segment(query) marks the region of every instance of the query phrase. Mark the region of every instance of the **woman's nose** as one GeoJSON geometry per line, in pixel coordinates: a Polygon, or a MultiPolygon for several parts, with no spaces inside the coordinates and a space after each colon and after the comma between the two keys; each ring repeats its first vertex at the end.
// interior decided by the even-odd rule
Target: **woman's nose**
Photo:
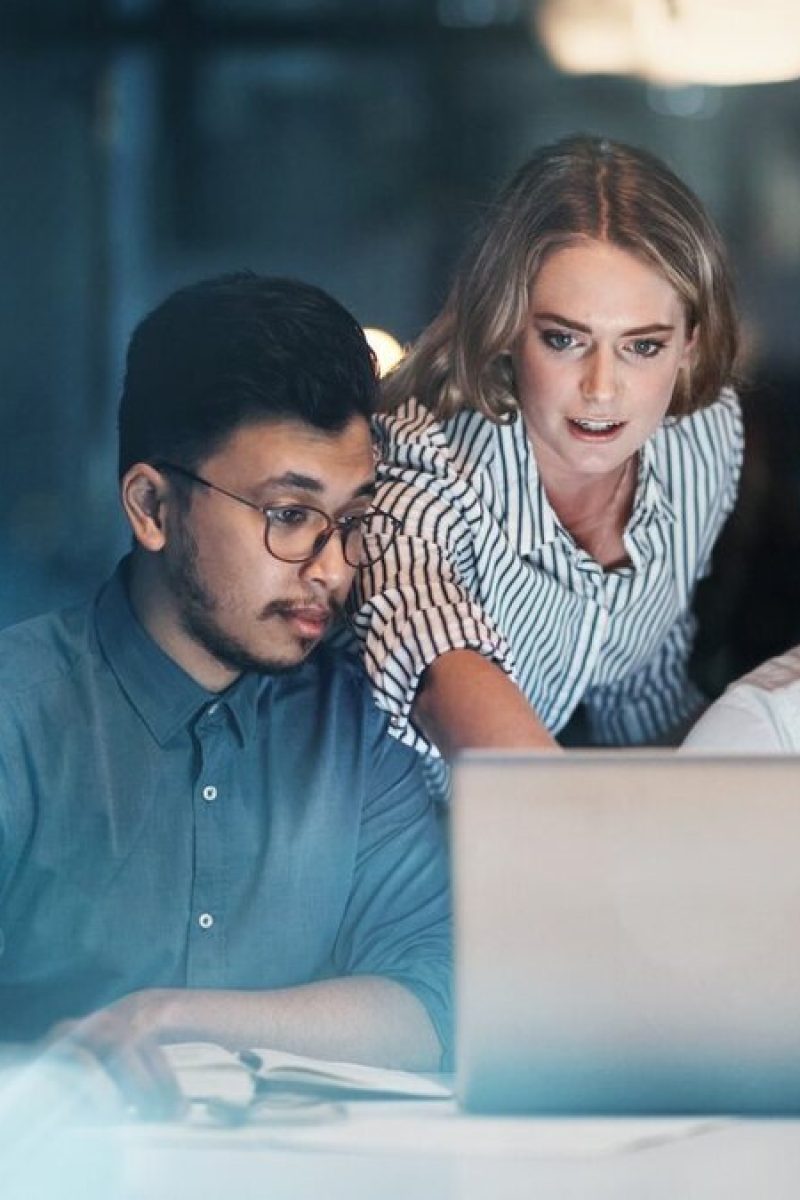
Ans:
{"type": "Polygon", "coordinates": [[[584,373],[582,381],[582,393],[585,400],[596,405],[612,401],[616,394],[616,366],[612,350],[597,346],[587,357],[584,361],[584,373]]]}

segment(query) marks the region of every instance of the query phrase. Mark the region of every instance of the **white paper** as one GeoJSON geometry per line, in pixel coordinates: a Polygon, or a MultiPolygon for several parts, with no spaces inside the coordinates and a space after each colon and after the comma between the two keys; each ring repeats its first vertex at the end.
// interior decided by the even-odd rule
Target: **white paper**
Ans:
{"type": "Polygon", "coordinates": [[[411,1098],[446,1099],[452,1096],[452,1091],[441,1084],[424,1076],[405,1071],[380,1068],[361,1064],[316,1059],[276,1050],[258,1049],[253,1052],[261,1059],[262,1065],[256,1074],[269,1081],[292,1082],[338,1086],[345,1090],[369,1093],[381,1093],[411,1098]]]}
{"type": "Polygon", "coordinates": [[[248,1105],[255,1092],[255,1075],[266,1082],[330,1093],[338,1091],[389,1095],[419,1099],[446,1099],[453,1095],[449,1089],[427,1077],[404,1071],[384,1069],[360,1064],[324,1060],[271,1049],[259,1049],[246,1052],[243,1060],[235,1053],[212,1043],[183,1043],[164,1047],[164,1051],[185,1096],[192,1100],[217,1099],[235,1105],[248,1105]]]}
{"type": "Polygon", "coordinates": [[[246,1108],[254,1097],[256,1086],[253,1073],[243,1065],[236,1054],[212,1043],[182,1043],[163,1047],[165,1055],[177,1078],[181,1091],[187,1100],[198,1102],[218,1100],[237,1107],[246,1108]]]}

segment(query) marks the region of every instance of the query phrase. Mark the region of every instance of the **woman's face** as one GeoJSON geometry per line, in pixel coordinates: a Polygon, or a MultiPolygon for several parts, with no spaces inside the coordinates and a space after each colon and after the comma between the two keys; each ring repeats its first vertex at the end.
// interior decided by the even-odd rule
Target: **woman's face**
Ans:
{"type": "Polygon", "coordinates": [[[529,290],[529,310],[526,324],[511,350],[517,397],[544,482],[567,484],[614,471],[636,452],[660,424],[669,407],[678,371],[688,365],[695,335],[688,335],[684,305],[672,285],[654,268],[628,252],[606,242],[590,240],[553,252],[545,261],[529,290]]]}

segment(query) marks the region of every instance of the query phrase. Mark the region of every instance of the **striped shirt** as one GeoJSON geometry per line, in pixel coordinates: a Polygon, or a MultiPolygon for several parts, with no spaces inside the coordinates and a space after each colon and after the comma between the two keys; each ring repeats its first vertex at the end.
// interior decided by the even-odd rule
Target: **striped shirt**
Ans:
{"type": "Polygon", "coordinates": [[[442,423],[414,399],[376,420],[383,454],[376,505],[400,519],[401,529],[380,560],[360,573],[353,592],[352,618],[379,706],[389,713],[392,733],[423,752],[438,753],[408,720],[421,674],[439,655],[454,649],[472,649],[498,663],[517,683],[546,727],[556,735],[582,703],[592,744],[621,745],[653,742],[698,714],[704,701],[686,672],[695,628],[690,606],[695,584],[708,570],[713,546],[735,501],[743,453],[743,431],[738,399],[726,390],[714,404],[688,417],[665,421],[641,450],[633,511],[623,537],[630,565],[606,571],[577,545],[548,502],[522,419],[498,425],[469,409],[442,423]]]}

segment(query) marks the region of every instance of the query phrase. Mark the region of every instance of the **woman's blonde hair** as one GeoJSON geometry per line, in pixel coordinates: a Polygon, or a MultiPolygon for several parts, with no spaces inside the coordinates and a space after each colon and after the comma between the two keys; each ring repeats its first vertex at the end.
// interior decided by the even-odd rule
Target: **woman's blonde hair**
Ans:
{"type": "Polygon", "coordinates": [[[721,237],[699,199],[667,166],[648,152],[606,139],[576,135],[540,149],[501,190],[460,268],[444,308],[384,382],[383,407],[390,410],[413,394],[443,419],[465,408],[476,409],[495,422],[511,418],[517,409],[509,351],[527,320],[530,286],[547,255],[584,237],[605,241],[626,250],[656,268],[674,288],[685,306],[688,330],[697,330],[691,373],[680,371],[668,412],[678,417],[712,404],[723,385],[732,382],[738,342],[737,320],[731,275],[721,237]]]}

